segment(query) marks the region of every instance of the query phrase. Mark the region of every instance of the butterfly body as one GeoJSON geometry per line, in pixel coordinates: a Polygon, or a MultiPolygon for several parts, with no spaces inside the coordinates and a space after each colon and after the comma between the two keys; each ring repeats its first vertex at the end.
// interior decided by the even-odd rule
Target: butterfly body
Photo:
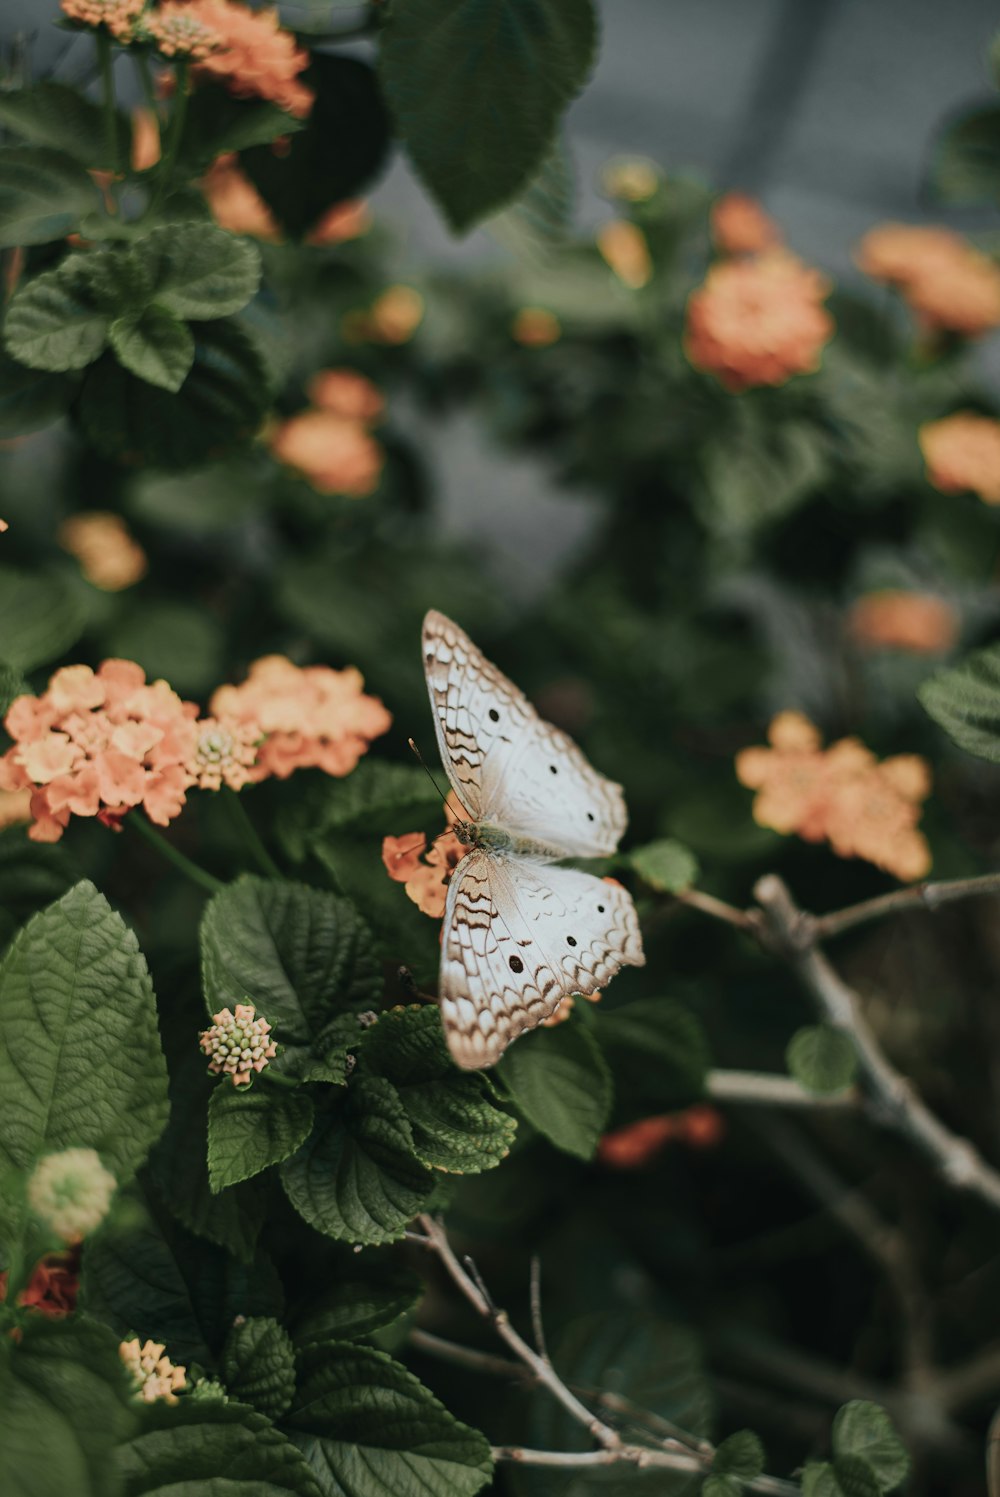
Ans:
{"type": "Polygon", "coordinates": [[[445,616],[432,611],[424,623],[424,662],[442,762],[468,817],[452,828],[469,850],[452,874],[443,924],[440,997],[443,1024],[451,1053],[460,1066],[471,1069],[492,1065],[516,1036],[549,1018],[567,995],[593,993],[623,966],[644,964],[636,911],[625,888],[577,869],[555,866],[561,859],[603,857],[615,850],[627,823],[622,789],[597,773],[568,736],[540,719],[523,694],[486,659],[462,630],[445,616]]]}

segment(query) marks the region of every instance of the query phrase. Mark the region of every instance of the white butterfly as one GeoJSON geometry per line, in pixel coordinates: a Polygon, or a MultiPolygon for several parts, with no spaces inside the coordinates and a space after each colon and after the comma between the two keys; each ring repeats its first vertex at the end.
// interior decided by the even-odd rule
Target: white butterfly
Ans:
{"type": "Polygon", "coordinates": [[[524,695],[483,656],[463,630],[434,610],[425,617],[423,632],[424,665],[441,756],[449,781],[470,818],[452,828],[470,849],[452,874],[444,917],[439,995],[444,1029],[451,1053],[459,1067],[474,1069],[494,1064],[514,1038],[548,1018],[566,995],[593,993],[626,964],[640,966],[645,962],[635,908],[627,891],[583,871],[550,866],[558,859],[602,856],[614,853],[628,820],[621,787],[598,774],[568,736],[541,720],[524,695]]]}

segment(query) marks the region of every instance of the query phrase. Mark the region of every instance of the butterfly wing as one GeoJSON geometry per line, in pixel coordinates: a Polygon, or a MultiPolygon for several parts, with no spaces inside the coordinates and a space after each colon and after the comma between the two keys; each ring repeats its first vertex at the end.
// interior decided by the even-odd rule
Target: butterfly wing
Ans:
{"type": "Polygon", "coordinates": [[[645,964],[635,907],[625,888],[580,871],[560,868],[521,857],[474,849],[462,860],[452,876],[443,924],[440,996],[443,1026],[452,1056],[460,1067],[472,1069],[493,1065],[514,1038],[548,1018],[567,994],[589,994],[601,987],[623,966],[645,964]]]}
{"type": "Polygon", "coordinates": [[[598,774],[568,736],[542,720],[520,690],[491,664],[457,625],[433,610],[425,618],[423,634],[424,663],[441,757],[452,786],[473,820],[489,823],[548,848],[555,856],[592,857],[615,851],[628,819],[621,787],[598,774]]]}

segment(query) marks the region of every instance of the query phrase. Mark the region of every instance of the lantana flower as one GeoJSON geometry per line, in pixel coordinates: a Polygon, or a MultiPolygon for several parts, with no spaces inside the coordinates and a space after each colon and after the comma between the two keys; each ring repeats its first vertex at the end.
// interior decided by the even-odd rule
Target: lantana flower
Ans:
{"type": "Polygon", "coordinates": [[[367,310],[346,313],[342,321],[342,331],[347,341],[360,342],[365,341],[389,345],[402,345],[410,340],[423,318],[425,309],[424,299],[415,288],[400,284],[391,286],[379,295],[367,310]]]}
{"type": "Polygon", "coordinates": [[[160,1401],[170,1404],[178,1403],[176,1395],[186,1387],[186,1367],[172,1363],[166,1352],[165,1345],[148,1340],[143,1343],[136,1337],[120,1342],[119,1355],[132,1379],[136,1398],[145,1403],[160,1401]]]}
{"type": "Polygon", "coordinates": [[[782,385],[793,375],[813,372],[819,367],[822,351],[834,332],[834,322],[822,304],[832,287],[826,278],[785,250],[775,249],[760,255],[718,262],[711,267],[703,284],[689,296],[684,346],[691,364],[713,375],[732,392],[753,386],[782,385]]]}
{"type": "Polygon", "coordinates": [[[106,1216],[117,1185],[114,1175],[103,1166],[97,1152],[91,1148],[70,1148],[47,1155],[39,1161],[28,1180],[27,1197],[30,1208],[45,1225],[68,1245],[76,1244],[96,1229],[106,1216]]]}
{"type": "Polygon", "coordinates": [[[847,629],[856,643],[866,650],[893,649],[910,653],[931,655],[944,653],[955,647],[960,631],[960,620],[954,609],[941,597],[900,589],[886,589],[861,596],[851,607],[847,616],[847,629]]]}
{"type": "Polygon", "coordinates": [[[373,383],[355,370],[347,368],[333,368],[320,371],[311,379],[307,387],[307,394],[313,406],[333,413],[347,419],[369,424],[379,421],[385,411],[385,396],[373,383]]]}
{"type": "Polygon", "coordinates": [[[921,804],[930,792],[930,773],[925,761],[916,755],[899,755],[881,762],[856,738],[843,739],[823,750],[817,728],[799,712],[783,712],[773,720],[768,733],[769,747],[751,747],[737,755],[736,772],[740,782],[756,791],[752,814],[757,823],[787,835],[793,833],[810,842],[827,841],[840,857],[861,857],[906,882],[924,878],[932,865],[928,843],[917,829],[921,804]]]}
{"type": "Polygon", "coordinates": [[[425,834],[419,832],[409,833],[399,837],[387,836],[383,839],[382,860],[390,878],[404,884],[407,895],[422,913],[436,919],[443,918],[447,898],[448,882],[453,871],[468,850],[451,829],[457,821],[467,820],[466,813],[450,793],[444,805],[446,829],[428,845],[425,834]]]}
{"type": "Polygon", "coordinates": [[[136,24],[145,7],[146,0],[61,0],[61,8],[67,19],[81,25],[106,28],[117,41],[126,42],[132,39],[136,24]]]}
{"type": "Polygon", "coordinates": [[[234,234],[253,237],[266,242],[279,243],[282,239],[282,232],[271,210],[247,175],[240,167],[237,152],[219,155],[199,183],[215,222],[222,228],[234,234]]]}
{"type": "Polygon", "coordinates": [[[314,406],[282,422],[272,433],[268,442],[275,457],[299,471],[318,492],[355,498],[366,497],[377,488],[384,463],[384,450],[369,431],[369,426],[381,417],[385,401],[374,385],[353,370],[337,369],[320,372],[310,383],[309,394],[314,406]]]}
{"type": "Polygon", "coordinates": [[[918,434],[919,444],[925,461],[928,481],[944,493],[972,492],[987,504],[1000,504],[1000,421],[972,412],[959,412],[942,419],[922,425],[918,434]]]}
{"type": "Polygon", "coordinates": [[[780,245],[783,237],[778,226],[756,199],[744,193],[734,191],[725,194],[716,200],[712,207],[710,217],[713,240],[721,253],[736,256],[757,254],[780,245]]]}
{"type": "Polygon", "coordinates": [[[309,52],[298,45],[293,34],[281,27],[277,9],[252,10],[237,0],[187,0],[181,9],[221,41],[221,45],[196,63],[195,77],[222,83],[236,97],[254,97],[268,100],[297,117],[309,115],[314,99],[313,91],[302,82],[299,75],[309,66],[309,52]]]}
{"type": "Polygon", "coordinates": [[[132,536],[121,517],[111,512],[91,511],[70,516],[62,522],[57,532],[58,544],[79,561],[84,577],[96,587],[105,591],[121,591],[133,585],[146,575],[148,563],[145,553],[132,536]]]}
{"type": "Polygon", "coordinates": [[[226,45],[223,33],[205,22],[197,13],[197,8],[186,0],[162,0],[157,8],[147,16],[143,29],[162,55],[169,58],[184,59],[201,62],[226,45]]]}
{"type": "Polygon", "coordinates": [[[628,1170],[641,1168],[658,1155],[669,1142],[680,1142],[697,1149],[711,1148],[721,1141],[725,1131],[724,1120],[716,1107],[700,1102],[679,1113],[648,1117],[609,1132],[600,1139],[597,1154],[598,1161],[614,1169],[628,1170]]]}
{"type": "Polygon", "coordinates": [[[222,720],[210,717],[197,720],[194,742],[185,762],[190,784],[202,790],[217,791],[224,785],[237,792],[253,780],[261,734],[259,726],[253,721],[222,720]]]}
{"type": "Polygon", "coordinates": [[[615,219],[598,229],[595,239],[598,250],[607,264],[622,283],[631,289],[642,289],[652,277],[653,269],[648,244],[645,236],[637,225],[625,219],[615,219]]]}
{"type": "Polygon", "coordinates": [[[885,223],[868,232],[859,245],[855,257],[860,268],[873,278],[895,285],[912,308],[921,324],[931,331],[953,332],[969,337],[980,335],[1000,325],[1000,266],[957,233],[944,227],[885,223]]]}
{"type": "Polygon", "coordinates": [[[369,743],[389,729],[392,718],[379,699],[364,694],[362,677],[356,669],[335,670],[324,666],[298,667],[284,657],[273,655],[254,661],[243,684],[222,686],[211,697],[210,711],[228,723],[250,723],[263,739],[250,778],[256,781],[272,774],[283,780],[298,768],[316,767],[336,777],[348,774],[367,750],[369,743]]]}
{"type": "Polygon", "coordinates": [[[213,1015],[213,1024],[199,1035],[201,1049],[209,1059],[210,1073],[228,1076],[235,1087],[252,1084],[255,1073],[260,1073],[277,1053],[277,1043],[270,1038],[271,1025],[262,1017],[258,1018],[253,1004],[237,1004],[234,1012],[227,1007],[213,1015]]]}
{"type": "MultiPolygon", "coordinates": [[[[34,1310],[50,1318],[59,1319],[75,1311],[79,1289],[80,1253],[77,1246],[66,1251],[47,1253],[36,1263],[28,1283],[17,1296],[17,1305],[34,1310]]],[[[6,1270],[0,1273],[0,1304],[6,1300],[9,1276],[6,1270]]]]}

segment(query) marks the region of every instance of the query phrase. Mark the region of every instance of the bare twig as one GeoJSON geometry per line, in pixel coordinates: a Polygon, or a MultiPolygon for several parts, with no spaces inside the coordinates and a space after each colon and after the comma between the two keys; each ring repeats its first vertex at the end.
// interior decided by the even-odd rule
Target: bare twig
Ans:
{"type": "Polygon", "coordinates": [[[752,934],[757,932],[759,921],[758,912],[739,909],[707,893],[693,888],[675,892],[674,898],[680,902],[723,921],[739,929],[752,934]]]}
{"type": "Polygon", "coordinates": [[[550,1362],[546,1344],[541,1303],[541,1265],[539,1256],[535,1254],[531,1257],[530,1272],[530,1299],[533,1333],[537,1350],[546,1362],[550,1362]]]}
{"type": "Polygon", "coordinates": [[[816,918],[815,927],[817,939],[826,939],[858,924],[890,914],[917,909],[935,911],[944,904],[985,895],[1000,895],[1000,873],[992,873],[973,878],[927,883],[895,891],[816,918]]]}
{"type": "Polygon", "coordinates": [[[720,1102],[757,1104],[768,1106],[815,1109],[820,1108],[857,1109],[860,1098],[854,1088],[830,1095],[819,1095],[809,1091],[793,1078],[779,1074],[748,1072],[733,1070],[714,1070],[709,1072],[706,1081],[706,1090],[709,1096],[720,1102]]]}
{"type": "MultiPolygon", "coordinates": [[[[705,1465],[696,1455],[679,1452],[658,1451],[644,1446],[621,1445],[614,1449],[603,1449],[586,1452],[559,1452],[535,1450],[510,1445],[491,1448],[494,1460],[539,1467],[567,1469],[589,1469],[618,1464],[631,1464],[640,1469],[663,1469],[704,1475],[705,1465]]],[[[788,1491],[798,1493],[799,1488],[789,1484],[788,1491]]]]}
{"type": "Polygon", "coordinates": [[[769,941],[786,960],[812,996],[824,1020],[847,1035],[854,1048],[871,1115],[917,1144],[949,1184],[978,1196],[995,1209],[1000,1209],[1000,1173],[987,1164],[969,1142],[950,1131],[926,1106],[911,1084],[886,1059],[863,1013],[857,994],[845,983],[816,945],[816,922],[796,906],[784,882],[774,874],[760,878],[753,892],[767,921],[769,941]]]}

